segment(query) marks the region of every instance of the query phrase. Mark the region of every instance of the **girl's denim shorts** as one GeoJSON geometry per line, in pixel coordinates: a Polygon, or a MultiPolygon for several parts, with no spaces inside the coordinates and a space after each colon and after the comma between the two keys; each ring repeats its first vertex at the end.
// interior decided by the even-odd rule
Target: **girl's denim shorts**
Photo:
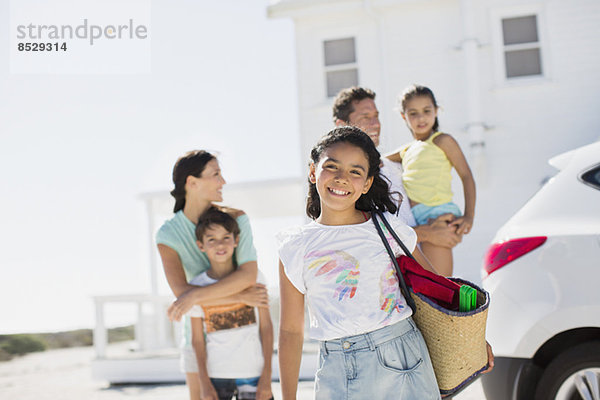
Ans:
{"type": "Polygon", "coordinates": [[[414,400],[437,400],[441,399],[433,369],[425,342],[411,317],[394,324],[365,334],[320,342],[319,361],[315,382],[315,400],[381,399],[414,400]]]}

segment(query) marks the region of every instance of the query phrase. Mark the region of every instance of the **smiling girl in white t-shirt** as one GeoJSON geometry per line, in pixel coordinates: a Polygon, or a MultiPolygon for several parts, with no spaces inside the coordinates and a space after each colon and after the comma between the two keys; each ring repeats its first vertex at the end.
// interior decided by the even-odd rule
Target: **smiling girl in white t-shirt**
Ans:
{"type": "MultiPolygon", "coordinates": [[[[281,310],[279,342],[279,362],[283,399],[295,399],[303,341],[305,298],[310,312],[310,337],[320,341],[319,363],[315,381],[315,399],[373,398],[378,399],[439,399],[440,395],[426,345],[411,317],[412,311],[401,294],[391,261],[371,219],[370,210],[383,211],[394,229],[410,250],[415,248],[416,236],[413,230],[395,215],[396,205],[390,197],[388,185],[380,176],[380,156],[371,139],[356,127],[338,127],[327,134],[311,151],[307,213],[314,221],[306,225],[288,230],[279,234],[281,310]]],[[[398,255],[403,253],[396,245],[394,250],[398,255]]]]}

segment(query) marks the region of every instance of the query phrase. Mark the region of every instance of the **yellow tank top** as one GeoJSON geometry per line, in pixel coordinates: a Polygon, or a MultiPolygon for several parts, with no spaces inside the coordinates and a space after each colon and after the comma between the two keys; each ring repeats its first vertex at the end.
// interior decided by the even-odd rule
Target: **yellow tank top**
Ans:
{"type": "Polygon", "coordinates": [[[437,206],[452,201],[453,195],[451,188],[451,173],[452,165],[446,156],[443,150],[433,143],[433,139],[443,133],[438,131],[424,141],[415,140],[399,151],[402,158],[403,176],[403,183],[408,196],[412,201],[424,204],[428,206],[437,206]]]}

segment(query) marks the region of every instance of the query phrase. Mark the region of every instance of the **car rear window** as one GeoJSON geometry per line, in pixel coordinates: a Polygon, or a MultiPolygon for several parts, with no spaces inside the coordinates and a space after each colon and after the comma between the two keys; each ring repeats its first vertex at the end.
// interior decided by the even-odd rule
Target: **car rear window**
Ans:
{"type": "Polygon", "coordinates": [[[597,166],[593,167],[585,172],[580,177],[582,181],[588,185],[593,187],[596,189],[600,190],[600,165],[595,165],[597,166]]]}

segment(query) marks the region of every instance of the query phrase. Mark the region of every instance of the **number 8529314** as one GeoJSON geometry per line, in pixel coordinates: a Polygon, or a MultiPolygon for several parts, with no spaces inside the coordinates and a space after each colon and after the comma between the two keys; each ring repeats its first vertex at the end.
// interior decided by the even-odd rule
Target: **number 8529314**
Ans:
{"type": "Polygon", "coordinates": [[[48,43],[39,43],[35,42],[31,43],[27,43],[19,42],[17,48],[18,46],[18,51],[28,51],[26,52],[32,51],[36,52],[47,51],[60,51],[58,50],[67,51],[67,46],[66,42],[61,43],[55,42],[57,43],[46,42],[48,43]]]}

